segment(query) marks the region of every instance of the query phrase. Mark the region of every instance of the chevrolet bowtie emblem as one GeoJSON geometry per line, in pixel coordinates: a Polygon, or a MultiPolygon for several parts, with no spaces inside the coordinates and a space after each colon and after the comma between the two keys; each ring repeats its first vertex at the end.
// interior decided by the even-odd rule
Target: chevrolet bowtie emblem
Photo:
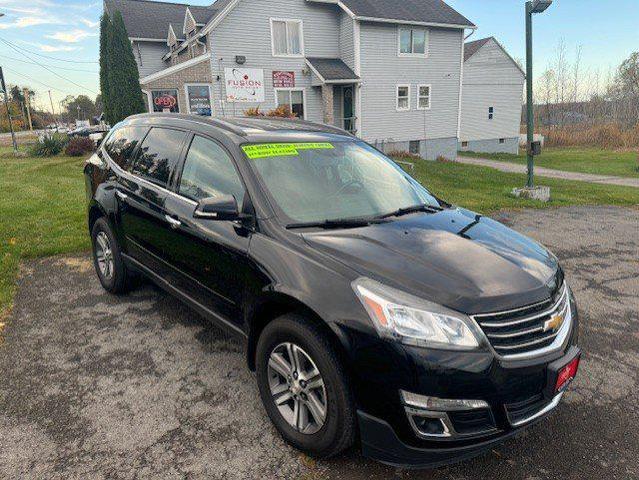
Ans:
{"type": "Polygon", "coordinates": [[[564,317],[561,315],[555,315],[549,320],[545,322],[544,327],[544,332],[553,331],[557,330],[560,328],[564,321],[564,317]]]}

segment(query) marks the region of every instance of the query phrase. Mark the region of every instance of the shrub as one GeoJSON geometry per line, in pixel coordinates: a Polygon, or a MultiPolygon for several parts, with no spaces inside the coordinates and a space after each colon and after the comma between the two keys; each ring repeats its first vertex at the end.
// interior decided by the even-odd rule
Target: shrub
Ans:
{"type": "Polygon", "coordinates": [[[390,150],[392,151],[386,152],[386,155],[392,158],[420,160],[422,160],[422,157],[420,155],[411,153],[407,151],[397,150],[390,150]]]}
{"type": "Polygon", "coordinates": [[[270,117],[289,118],[297,118],[295,114],[294,115],[288,105],[281,105],[275,109],[268,112],[266,116],[270,117]]]}
{"type": "Polygon", "coordinates": [[[94,141],[87,137],[75,137],[70,140],[67,145],[64,153],[68,156],[81,156],[87,153],[95,151],[95,146],[94,141]]]}
{"type": "Polygon", "coordinates": [[[66,145],[68,140],[67,136],[57,133],[43,134],[31,148],[30,151],[31,156],[40,157],[49,157],[57,155],[62,152],[66,145]]]}
{"type": "Polygon", "coordinates": [[[259,107],[254,107],[256,108],[250,108],[245,111],[245,115],[248,117],[263,117],[264,115],[259,109],[259,107]]]}

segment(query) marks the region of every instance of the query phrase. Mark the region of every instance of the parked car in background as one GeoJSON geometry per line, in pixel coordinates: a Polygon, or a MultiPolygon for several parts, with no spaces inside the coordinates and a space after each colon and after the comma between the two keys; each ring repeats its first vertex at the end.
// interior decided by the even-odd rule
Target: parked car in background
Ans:
{"type": "Polygon", "coordinates": [[[81,127],[73,130],[68,133],[69,137],[87,137],[94,141],[97,147],[101,143],[105,135],[109,132],[109,126],[102,124],[88,127],[81,127]]]}
{"type": "Polygon", "coordinates": [[[581,353],[577,345],[579,320],[575,300],[556,257],[537,243],[492,220],[439,199],[378,150],[337,128],[293,120],[247,119],[213,120],[173,114],[137,115],[115,126],[85,168],[89,221],[96,272],[103,287],[114,294],[128,290],[132,272],[142,273],[215,324],[245,339],[248,367],[256,372],[260,395],[270,419],[287,442],[310,455],[329,458],[360,441],[364,455],[390,464],[423,467],[467,459],[495,446],[553,411],[576,374],[581,353]]]}

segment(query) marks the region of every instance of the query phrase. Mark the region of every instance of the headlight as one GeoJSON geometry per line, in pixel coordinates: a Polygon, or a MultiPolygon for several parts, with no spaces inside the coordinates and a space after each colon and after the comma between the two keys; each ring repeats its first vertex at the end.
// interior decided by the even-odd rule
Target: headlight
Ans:
{"type": "Polygon", "coordinates": [[[473,321],[465,315],[384,285],[368,278],[359,278],[352,283],[353,289],[371,318],[376,329],[381,337],[393,339],[405,344],[419,346],[448,349],[474,349],[480,346],[477,338],[482,338],[482,334],[478,330],[473,321]]]}

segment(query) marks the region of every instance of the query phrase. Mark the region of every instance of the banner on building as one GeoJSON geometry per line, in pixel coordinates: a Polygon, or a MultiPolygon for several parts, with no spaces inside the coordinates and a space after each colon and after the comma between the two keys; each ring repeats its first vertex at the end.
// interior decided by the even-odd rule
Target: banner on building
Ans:
{"type": "Polygon", "coordinates": [[[291,71],[273,71],[273,84],[274,88],[295,88],[295,72],[291,71]]]}
{"type": "Polygon", "coordinates": [[[265,101],[264,74],[262,69],[229,68],[225,68],[226,98],[227,102],[252,103],[261,103],[265,101]]]}

